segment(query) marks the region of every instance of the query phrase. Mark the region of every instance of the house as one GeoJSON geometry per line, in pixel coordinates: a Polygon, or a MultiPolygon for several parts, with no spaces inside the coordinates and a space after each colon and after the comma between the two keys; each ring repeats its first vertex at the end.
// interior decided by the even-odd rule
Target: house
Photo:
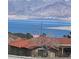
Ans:
{"type": "Polygon", "coordinates": [[[59,57],[63,56],[66,57],[71,55],[71,39],[69,38],[55,38],[43,37],[40,37],[36,38],[32,38],[31,40],[35,42],[38,42],[38,45],[42,46],[45,45],[54,49],[51,50],[55,49],[56,50],[55,55],[55,56],[59,56],[59,57]]]}
{"type": "Polygon", "coordinates": [[[62,56],[67,57],[71,55],[71,39],[67,38],[58,38],[56,39],[55,39],[58,44],[58,47],[57,48],[59,49],[56,55],[58,56],[62,56]]]}
{"type": "Polygon", "coordinates": [[[28,40],[22,39],[17,39],[17,40],[10,42],[8,48],[8,53],[10,54],[23,56],[31,56],[31,52],[34,47],[36,47],[36,44],[28,40]]]}
{"type": "Polygon", "coordinates": [[[56,56],[60,56],[58,57],[65,56],[70,56],[71,52],[71,44],[70,46],[71,40],[67,38],[55,38],[41,37],[36,37],[38,38],[33,38],[28,40],[26,39],[18,39],[9,43],[9,54],[19,55],[22,56],[26,56],[39,57],[47,57],[52,58],[56,56]]]}
{"type": "Polygon", "coordinates": [[[54,55],[55,57],[55,52],[56,50],[55,49],[50,47],[48,49],[47,47],[43,45],[41,46],[29,40],[17,39],[17,40],[9,43],[9,48],[8,53],[11,54],[15,55],[26,56],[39,57],[46,57],[50,56],[51,53],[53,57],[54,55]]]}

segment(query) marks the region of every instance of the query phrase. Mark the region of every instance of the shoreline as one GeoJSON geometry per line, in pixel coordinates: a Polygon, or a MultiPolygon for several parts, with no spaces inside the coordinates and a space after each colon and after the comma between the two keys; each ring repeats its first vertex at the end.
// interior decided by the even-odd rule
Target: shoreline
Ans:
{"type": "Polygon", "coordinates": [[[41,18],[43,18],[52,20],[57,19],[61,21],[71,22],[71,17],[67,18],[59,17],[55,18],[43,17],[38,16],[40,17],[35,16],[31,16],[19,15],[20,16],[16,15],[10,15],[9,14],[8,19],[12,19],[16,20],[14,19],[24,20],[33,19],[38,18],[36,19],[41,18]]]}
{"type": "Polygon", "coordinates": [[[59,27],[49,27],[46,29],[54,29],[65,30],[71,30],[71,26],[61,26],[59,27]]]}

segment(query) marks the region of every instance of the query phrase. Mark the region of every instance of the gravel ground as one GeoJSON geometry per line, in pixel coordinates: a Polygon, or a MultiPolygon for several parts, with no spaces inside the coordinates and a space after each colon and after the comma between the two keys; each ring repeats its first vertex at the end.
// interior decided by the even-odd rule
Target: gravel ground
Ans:
{"type": "Polygon", "coordinates": [[[62,57],[50,58],[36,58],[30,57],[18,56],[10,55],[9,54],[8,59],[72,59],[69,57],[62,57]]]}

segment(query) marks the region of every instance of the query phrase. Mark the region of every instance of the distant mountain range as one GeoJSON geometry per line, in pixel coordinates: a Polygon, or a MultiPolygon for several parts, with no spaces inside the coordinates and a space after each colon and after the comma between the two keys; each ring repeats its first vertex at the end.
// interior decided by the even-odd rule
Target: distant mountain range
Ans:
{"type": "Polygon", "coordinates": [[[36,10],[35,10],[33,14],[35,13],[35,14],[39,16],[39,15],[42,16],[70,16],[71,12],[70,13],[71,9],[70,7],[72,6],[68,5],[64,4],[66,3],[59,2],[55,2],[57,3],[46,5],[48,6],[45,6],[36,10]]]}
{"type": "Polygon", "coordinates": [[[53,16],[60,17],[70,17],[71,15],[71,0],[8,0],[8,11],[9,13],[7,14],[12,15],[22,15],[26,16],[39,17],[55,17],[53,16]]]}

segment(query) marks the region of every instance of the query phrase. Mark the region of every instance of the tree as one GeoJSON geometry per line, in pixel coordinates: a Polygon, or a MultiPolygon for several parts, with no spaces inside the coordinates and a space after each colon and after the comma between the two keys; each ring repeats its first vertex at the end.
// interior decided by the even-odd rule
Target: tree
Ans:
{"type": "Polygon", "coordinates": [[[66,36],[69,38],[71,38],[71,32],[66,36]]]}
{"type": "Polygon", "coordinates": [[[34,37],[29,33],[27,33],[26,36],[27,39],[30,39],[34,37]]]}
{"type": "Polygon", "coordinates": [[[65,34],[63,37],[67,37],[65,34]]]}
{"type": "Polygon", "coordinates": [[[12,33],[15,35],[22,38],[25,38],[25,34],[21,33],[12,33]]]}
{"type": "Polygon", "coordinates": [[[71,31],[68,35],[64,35],[63,37],[71,38],[71,31]]]}
{"type": "Polygon", "coordinates": [[[43,34],[39,36],[41,36],[46,37],[46,33],[41,33],[43,34]]]}

